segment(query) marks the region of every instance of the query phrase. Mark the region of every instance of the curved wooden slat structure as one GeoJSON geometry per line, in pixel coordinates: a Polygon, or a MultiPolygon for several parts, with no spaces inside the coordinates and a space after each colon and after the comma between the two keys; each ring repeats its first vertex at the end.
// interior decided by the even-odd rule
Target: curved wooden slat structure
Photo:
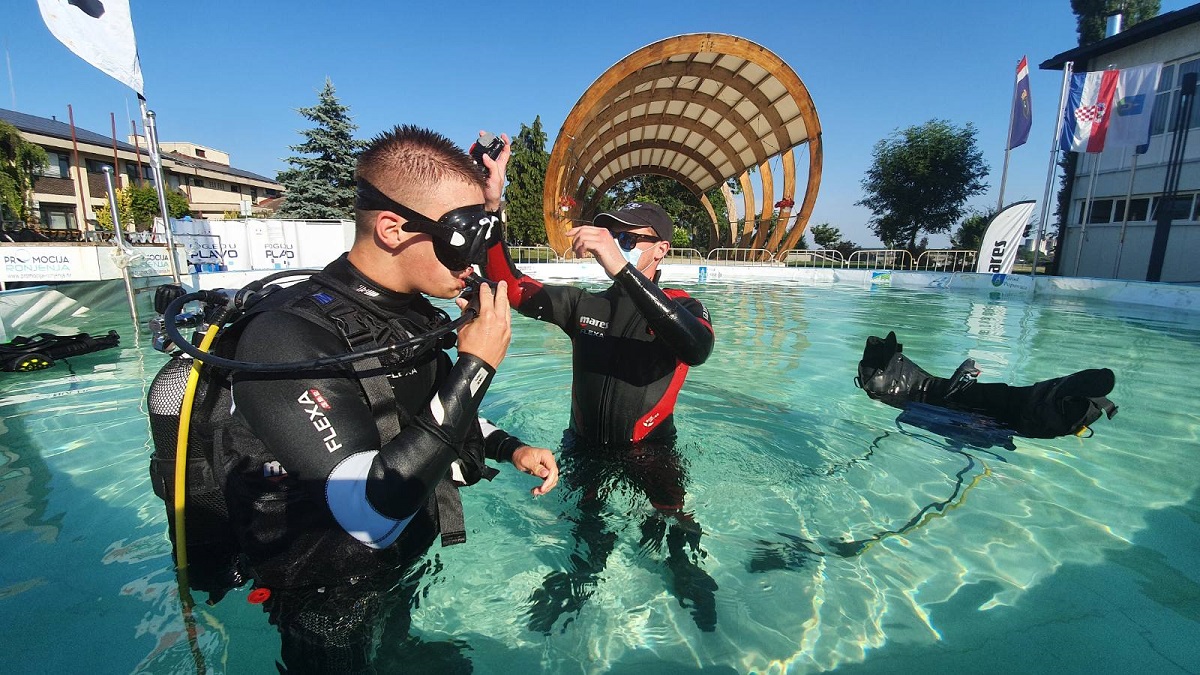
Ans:
{"type": "Polygon", "coordinates": [[[563,233],[591,212],[593,202],[623,179],[650,173],[670,177],[698,196],[711,219],[710,243],[763,247],[775,252],[794,245],[802,234],[819,190],[822,156],[820,123],[808,91],[794,71],[774,53],[748,40],[730,35],[708,33],[670,37],[637,50],[603,73],[581,96],[558,133],[549,161],[543,201],[550,246],[561,251],[569,245],[563,233]],[[775,157],[781,157],[783,197],[800,204],[793,221],[791,208],[781,209],[777,228],[771,233],[754,222],[756,210],[750,170],[757,167],[763,192],[760,212],[765,221],[774,213],[774,178],[770,166],[775,157]],[[793,147],[808,145],[809,171],[804,193],[798,201],[794,195],[796,162],[793,147]],[[722,186],[729,209],[729,237],[704,193],[722,186]],[[745,224],[738,233],[736,208],[725,184],[736,179],[742,188],[745,224]]]}

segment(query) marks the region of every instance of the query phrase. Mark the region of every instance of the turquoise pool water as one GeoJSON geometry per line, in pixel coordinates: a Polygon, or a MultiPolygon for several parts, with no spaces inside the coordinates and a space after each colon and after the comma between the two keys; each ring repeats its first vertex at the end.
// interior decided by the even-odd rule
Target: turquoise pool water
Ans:
{"type": "MultiPolygon", "coordinates": [[[[593,595],[566,629],[547,636],[527,629],[531,594],[576,551],[569,520],[575,495],[562,491],[533,500],[528,478],[506,469],[493,484],[464,493],[470,540],[465,546],[433,550],[442,570],[426,579],[413,614],[414,632],[427,641],[464,643],[477,673],[720,672],[976,673],[1195,672],[1200,661],[1200,414],[1196,412],[1200,316],[1126,306],[822,285],[708,283],[688,288],[709,306],[719,339],[710,362],[693,370],[678,402],[677,421],[690,477],[688,505],[704,529],[702,567],[717,582],[717,630],[703,634],[670,592],[662,554],[641,550],[638,527],[651,508],[638,496],[615,496],[603,514],[618,538],[593,595]],[[932,373],[947,375],[967,356],[976,359],[985,380],[1024,384],[1090,367],[1108,366],[1117,373],[1117,417],[1097,422],[1093,438],[1015,439],[1015,452],[991,445],[988,437],[948,438],[897,420],[898,411],[870,400],[851,383],[865,339],[895,329],[909,356],[932,373]]],[[[178,602],[162,505],[149,490],[144,389],[165,358],[130,335],[125,314],[80,317],[54,331],[119,329],[124,345],[38,374],[0,374],[0,625],[5,627],[0,672],[189,672],[274,673],[278,636],[241,588],[214,607],[195,607],[195,637],[189,641],[178,602]]],[[[483,411],[530,442],[556,448],[568,416],[568,343],[555,328],[517,317],[512,348],[483,411]]]]}

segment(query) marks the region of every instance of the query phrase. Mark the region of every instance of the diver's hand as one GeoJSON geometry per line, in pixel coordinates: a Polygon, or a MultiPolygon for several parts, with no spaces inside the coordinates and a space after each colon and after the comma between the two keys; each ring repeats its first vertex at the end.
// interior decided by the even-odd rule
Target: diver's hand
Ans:
{"type": "Polygon", "coordinates": [[[513,452],[512,463],[518,470],[543,479],[542,484],[531,489],[531,494],[536,497],[546,494],[554,488],[558,481],[559,471],[554,455],[550,450],[525,445],[518,448],[513,452]]]}
{"type": "MultiPolygon", "coordinates": [[[[484,153],[482,160],[489,173],[484,192],[485,200],[484,204],[486,209],[493,212],[500,209],[506,180],[506,167],[511,155],[511,143],[509,138],[506,134],[499,135],[505,146],[497,158],[494,159],[484,153]]],[[[488,132],[480,131],[480,137],[484,136],[488,132]]]]}
{"type": "MultiPolygon", "coordinates": [[[[458,352],[470,354],[486,362],[493,368],[498,368],[506,353],[511,339],[511,315],[506,282],[500,280],[494,292],[489,284],[481,284],[478,291],[478,317],[459,328],[458,334],[458,352]]],[[[455,301],[461,310],[467,308],[467,300],[460,298],[455,301]]]]}
{"type": "Polygon", "coordinates": [[[620,250],[611,232],[607,229],[593,226],[580,226],[567,231],[566,236],[572,239],[572,248],[577,258],[583,258],[589,255],[596,258],[597,262],[603,267],[609,277],[613,277],[624,268],[627,263],[620,250]]]}

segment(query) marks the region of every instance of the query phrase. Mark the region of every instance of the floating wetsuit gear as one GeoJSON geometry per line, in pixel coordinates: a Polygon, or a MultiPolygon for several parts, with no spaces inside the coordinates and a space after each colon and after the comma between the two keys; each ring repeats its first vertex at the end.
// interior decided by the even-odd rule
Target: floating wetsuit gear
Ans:
{"type": "Polygon", "coordinates": [[[976,382],[979,372],[972,360],[965,361],[950,378],[935,377],[922,369],[902,354],[902,345],[898,343],[894,331],[885,338],[868,337],[855,382],[871,397],[898,408],[918,403],[978,414],[991,418],[1020,435],[1037,438],[1051,438],[1081,432],[1102,415],[1112,418],[1118,407],[1106,398],[1115,386],[1115,376],[1110,369],[1091,369],[1025,386],[976,382]]]}
{"type": "Polygon", "coordinates": [[[85,332],[70,336],[62,336],[46,333],[40,333],[32,337],[18,336],[11,341],[0,345],[0,370],[12,372],[26,372],[45,369],[53,366],[56,360],[90,353],[118,346],[120,337],[115,331],[110,330],[105,336],[93,337],[85,332]]]}
{"type": "Polygon", "coordinates": [[[674,438],[673,409],[689,368],[704,362],[713,348],[714,336],[708,313],[700,302],[678,289],[661,289],[628,264],[613,277],[613,286],[597,294],[571,286],[544,285],[516,270],[502,242],[490,248],[485,276],[495,281],[507,281],[510,304],[521,314],[558,325],[573,341],[572,432],[592,442],[601,444],[674,438]]]}

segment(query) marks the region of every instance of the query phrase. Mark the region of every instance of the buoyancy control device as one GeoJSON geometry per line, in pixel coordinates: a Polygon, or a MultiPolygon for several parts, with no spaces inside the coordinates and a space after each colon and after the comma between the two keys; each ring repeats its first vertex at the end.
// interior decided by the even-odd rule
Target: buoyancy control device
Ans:
{"type": "MultiPolygon", "coordinates": [[[[402,340],[391,340],[382,345],[370,335],[353,338],[343,332],[349,346],[346,353],[306,362],[255,364],[232,359],[237,340],[220,340],[224,335],[237,335],[238,320],[253,313],[261,301],[283,288],[273,283],[289,277],[308,276],[321,281],[299,283],[329,284],[332,280],[320,278],[318,270],[291,270],[270,275],[236,291],[226,289],[188,293],[173,284],[158,288],[154,308],[161,314],[151,321],[154,347],[173,356],[153,380],[148,395],[148,408],[155,449],[151,456],[150,471],[154,493],[166,503],[169,529],[177,566],[190,589],[208,593],[210,605],[246,581],[237,536],[233,529],[224,490],[221,459],[215,456],[215,438],[231,421],[231,374],[236,371],[291,372],[344,368],[376,374],[363,380],[373,409],[396,405],[379,365],[382,357],[393,367],[453,338],[453,331],[476,316],[470,306],[459,319],[439,321],[433,329],[402,340]],[[181,334],[179,328],[196,328],[190,341],[181,334]],[[381,382],[380,387],[367,384],[370,378],[381,382]],[[189,304],[198,309],[184,311],[189,304]]],[[[375,324],[351,303],[341,303],[342,312],[357,313],[361,321],[348,321],[359,326],[375,324]]],[[[486,281],[476,276],[465,297],[477,307],[477,285],[486,281]]],[[[354,316],[337,317],[336,325],[341,326],[354,316]]],[[[323,318],[308,311],[302,315],[315,320],[323,318]]]]}

